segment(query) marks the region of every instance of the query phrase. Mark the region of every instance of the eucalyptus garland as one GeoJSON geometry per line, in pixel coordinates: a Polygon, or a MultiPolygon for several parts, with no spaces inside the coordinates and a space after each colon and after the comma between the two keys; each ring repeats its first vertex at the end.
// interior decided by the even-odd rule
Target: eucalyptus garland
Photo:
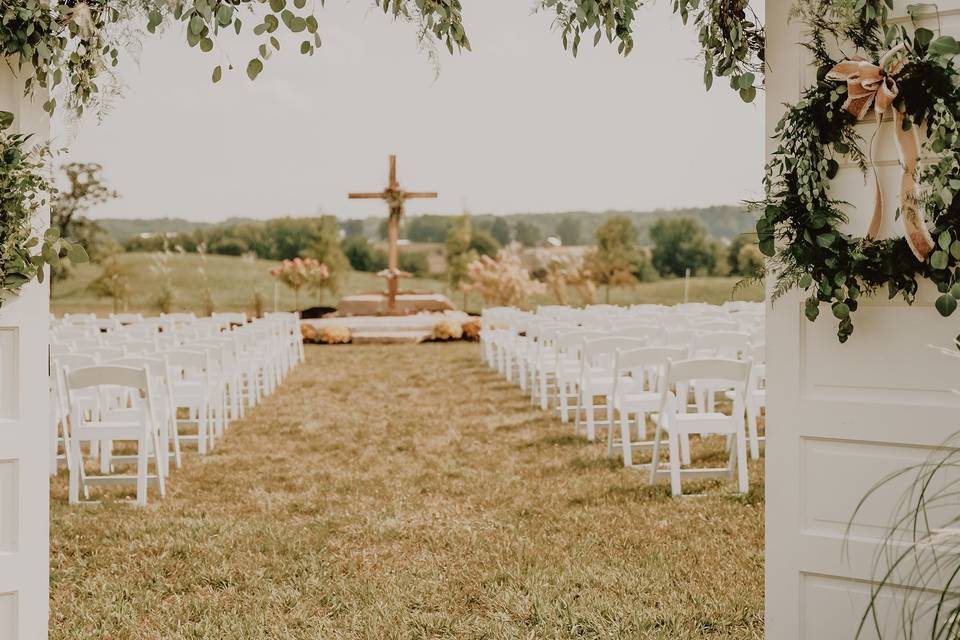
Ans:
{"type": "Polygon", "coordinates": [[[953,59],[960,51],[960,44],[950,36],[938,36],[928,29],[886,26],[886,5],[878,7],[859,1],[846,16],[831,13],[829,2],[798,4],[813,34],[808,46],[818,65],[817,83],[804,92],[799,103],[790,106],[775,130],[780,144],[766,168],[763,213],[756,224],[762,253],[770,257],[777,280],[774,299],[796,286],[808,292],[804,310],[809,321],[815,321],[826,304],[838,322],[838,339],[844,343],[853,332],[853,317],[861,298],[883,291],[891,298],[898,296],[913,304],[921,278],[934,282],[940,293],[935,308],[946,317],[955,311],[960,291],[960,130],[955,117],[960,113],[960,79],[953,59]],[[880,80],[875,86],[892,98],[892,110],[902,132],[923,131],[919,167],[911,178],[917,184],[896,214],[908,229],[911,221],[920,228],[914,235],[928,238],[925,247],[904,238],[878,239],[854,236],[844,230],[848,205],[829,196],[829,186],[843,161],[854,161],[866,172],[870,162],[854,125],[859,121],[850,111],[867,110],[873,98],[854,96],[836,70],[872,64],[880,80]],[[865,61],[850,55],[847,61],[833,59],[828,52],[830,40],[854,43],[865,61]]]}
{"type": "Polygon", "coordinates": [[[11,296],[17,294],[23,286],[35,278],[43,282],[45,264],[56,266],[65,260],[77,263],[87,261],[87,255],[82,246],[59,237],[59,231],[55,226],[39,237],[35,225],[37,211],[48,203],[56,188],[48,178],[49,169],[45,161],[47,153],[44,147],[30,148],[30,135],[11,132],[13,117],[12,113],[0,111],[0,306],[11,296]]]}

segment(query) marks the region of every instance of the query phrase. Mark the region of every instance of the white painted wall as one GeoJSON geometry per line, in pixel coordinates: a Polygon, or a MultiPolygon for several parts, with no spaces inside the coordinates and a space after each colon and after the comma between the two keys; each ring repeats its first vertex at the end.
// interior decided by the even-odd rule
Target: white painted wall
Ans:
{"type": "MultiPolygon", "coordinates": [[[[48,611],[48,543],[49,521],[48,389],[47,366],[49,298],[48,287],[34,282],[23,289],[19,297],[6,301],[0,309],[0,640],[41,640],[47,637],[48,611]]],[[[34,132],[40,141],[49,136],[49,121],[39,106],[23,99],[21,85],[6,66],[0,66],[0,109],[15,113],[15,127],[24,132],[34,132]]],[[[48,224],[43,215],[37,222],[38,227],[48,224]]]]}
{"type": "MultiPolygon", "coordinates": [[[[855,333],[847,344],[839,345],[829,308],[814,325],[804,319],[801,292],[789,293],[768,310],[768,436],[766,454],[766,637],[781,640],[851,640],[866,606],[872,562],[904,485],[884,490],[856,520],[846,557],[843,553],[844,531],[860,498],[883,476],[925,459],[932,449],[960,428],[959,400],[949,389],[960,384],[960,372],[954,362],[929,350],[927,343],[949,345],[960,330],[957,318],[942,319],[932,306],[937,291],[927,285],[912,308],[885,295],[862,300],[854,317],[855,333]]],[[[807,54],[797,43],[802,39],[801,24],[787,24],[788,0],[770,0],[766,3],[767,61],[766,131],[770,137],[784,110],[781,103],[797,101],[801,90],[816,79],[807,54]]],[[[835,195],[857,205],[851,215],[850,230],[860,232],[867,227],[873,200],[872,186],[854,166],[843,166],[835,183],[835,195]]],[[[880,166],[885,193],[895,194],[899,170],[888,124],[880,134],[880,166]]],[[[938,0],[944,34],[960,35],[960,0],[938,0]]],[[[898,234],[899,222],[894,222],[895,196],[886,199],[884,234],[898,234]]],[[[895,625],[900,610],[893,594],[889,596],[886,624],[895,625]]],[[[907,2],[897,1],[894,15],[903,18],[907,2]]],[[[862,132],[869,134],[874,124],[864,123],[862,132]]],[[[936,19],[923,26],[936,29],[936,19]]],[[[768,141],[768,155],[776,141],[768,141]]],[[[903,637],[894,631],[886,637],[903,637]]]]}

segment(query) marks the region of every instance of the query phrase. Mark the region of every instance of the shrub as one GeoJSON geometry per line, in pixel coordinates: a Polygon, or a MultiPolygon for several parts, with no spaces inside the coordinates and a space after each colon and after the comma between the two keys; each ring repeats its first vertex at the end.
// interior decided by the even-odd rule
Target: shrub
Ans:
{"type": "Polygon", "coordinates": [[[421,277],[429,274],[429,265],[427,252],[418,251],[416,252],[407,252],[399,254],[399,268],[412,274],[421,277]]]}

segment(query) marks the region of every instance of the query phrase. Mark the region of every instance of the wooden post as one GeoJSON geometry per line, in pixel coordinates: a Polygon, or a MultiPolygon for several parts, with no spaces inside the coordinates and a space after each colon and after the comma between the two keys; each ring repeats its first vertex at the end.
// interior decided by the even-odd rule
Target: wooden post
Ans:
{"type": "Polygon", "coordinates": [[[396,300],[398,293],[398,285],[400,274],[398,254],[399,228],[400,222],[404,214],[404,204],[406,200],[416,198],[435,198],[439,195],[435,192],[406,192],[400,187],[397,176],[397,162],[395,154],[390,154],[389,159],[389,171],[388,184],[382,192],[366,193],[348,193],[348,199],[381,199],[386,201],[389,207],[388,230],[388,268],[383,276],[387,279],[387,311],[392,314],[396,312],[396,300]]]}

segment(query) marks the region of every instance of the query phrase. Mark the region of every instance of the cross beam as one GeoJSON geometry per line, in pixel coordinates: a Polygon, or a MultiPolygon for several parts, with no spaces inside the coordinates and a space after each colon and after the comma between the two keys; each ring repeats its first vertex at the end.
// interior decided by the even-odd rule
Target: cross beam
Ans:
{"type": "Polygon", "coordinates": [[[404,213],[404,204],[407,199],[431,199],[439,197],[437,192],[406,192],[400,187],[397,177],[397,168],[396,155],[392,153],[389,157],[389,183],[382,192],[373,192],[348,193],[348,199],[381,199],[387,202],[389,208],[388,229],[388,269],[381,274],[387,279],[388,287],[388,312],[395,312],[399,276],[408,275],[400,271],[398,264],[398,249],[399,223],[404,213]]]}

